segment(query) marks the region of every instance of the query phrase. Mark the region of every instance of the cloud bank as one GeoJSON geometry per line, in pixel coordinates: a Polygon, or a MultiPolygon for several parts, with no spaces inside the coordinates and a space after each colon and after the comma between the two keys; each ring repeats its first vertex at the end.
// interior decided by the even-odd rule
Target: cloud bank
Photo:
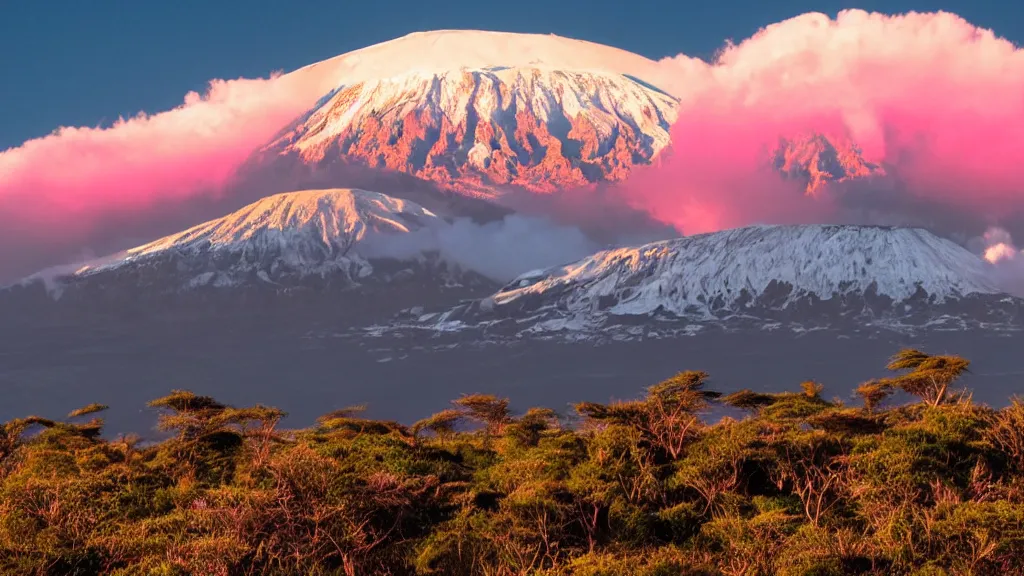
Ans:
{"type": "Polygon", "coordinates": [[[165,112],[122,119],[107,127],[61,127],[49,135],[25,142],[21,146],[0,152],[0,259],[0,269],[17,267],[27,245],[36,251],[61,250],[89,244],[90,239],[110,218],[150,214],[196,197],[219,195],[248,155],[308,108],[330,88],[325,77],[305,69],[292,74],[261,79],[212,80],[206,94],[188,93],[179,107],[165,112]]]}
{"type": "Polygon", "coordinates": [[[467,218],[457,218],[449,225],[433,228],[426,228],[407,234],[365,239],[359,247],[360,254],[367,258],[379,257],[406,258],[413,257],[424,251],[436,251],[442,259],[466,269],[472,270],[499,282],[508,282],[523,273],[536,268],[546,268],[569,263],[590,255],[603,247],[575,226],[563,226],[547,218],[512,214],[498,220],[482,224],[467,218]]]}
{"type": "Polygon", "coordinates": [[[442,255],[452,261],[499,281],[510,281],[517,276],[534,268],[545,268],[575,261],[602,248],[576,228],[556,225],[546,219],[511,215],[501,221],[480,225],[468,219],[457,219],[451,228],[439,235],[439,250],[442,255]]]}
{"type": "Polygon", "coordinates": [[[754,223],[845,222],[935,224],[953,214],[975,226],[999,224],[1024,212],[1024,50],[950,13],[889,15],[852,10],[839,13],[834,20],[822,14],[806,14],[765,28],[739,45],[728,45],[712,65],[682,55],[663,61],[665,76],[658,81],[681,98],[680,116],[672,129],[672,149],[657,166],[639,171],[621,190],[626,201],[689,234],[754,223]],[[800,138],[810,134],[825,135],[831,142],[859,145],[863,161],[880,164],[887,176],[857,185],[832,186],[820,194],[808,194],[802,183],[781,178],[767,162],[781,138],[800,138]]]}

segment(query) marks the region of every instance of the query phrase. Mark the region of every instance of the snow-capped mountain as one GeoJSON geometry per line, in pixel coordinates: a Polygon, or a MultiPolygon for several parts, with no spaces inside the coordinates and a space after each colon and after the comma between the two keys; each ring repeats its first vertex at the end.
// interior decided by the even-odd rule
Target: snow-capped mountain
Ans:
{"type": "MultiPolygon", "coordinates": [[[[267,174],[288,175],[282,186],[366,185],[400,195],[400,187],[382,189],[376,181],[366,179],[363,170],[406,175],[464,194],[493,199],[512,189],[545,192],[625,179],[636,167],[649,164],[670,145],[669,129],[678,116],[679,99],[661,87],[671,72],[665,65],[612,47],[551,35],[448,30],[413,34],[356,51],[294,72],[319,88],[335,83],[311,108],[253,156],[248,166],[260,180],[267,174]]],[[[765,160],[788,176],[806,180],[811,193],[825,182],[867,175],[872,171],[852,144],[815,137],[785,139],[765,160]]]]}
{"type": "MultiPolygon", "coordinates": [[[[176,273],[187,279],[186,286],[232,286],[255,278],[267,282],[279,282],[311,276],[339,275],[339,280],[354,282],[374,273],[367,256],[387,256],[388,238],[447,226],[447,222],[428,210],[412,202],[369,191],[354,189],[331,189],[284,193],[265,198],[224,217],[200,224],[184,231],[129,250],[100,263],[83,265],[73,273],[79,278],[132,266],[149,266],[174,260],[176,273]]],[[[405,256],[416,256],[415,248],[406,250],[405,256]]]]}
{"type": "Polygon", "coordinates": [[[412,71],[403,75],[342,86],[264,151],[272,155],[291,157],[307,165],[329,168],[332,163],[358,161],[377,168],[407,173],[464,192],[490,196],[504,185],[545,192],[594,182],[622,180],[636,164],[646,164],[669,143],[668,130],[676,115],[674,98],[626,76],[603,72],[495,66],[477,69],[465,68],[434,72],[412,71]]]}
{"type": "Polygon", "coordinates": [[[451,223],[432,212],[410,201],[359,189],[328,189],[285,193],[267,197],[228,215],[129,250],[68,269],[51,269],[35,275],[0,292],[0,306],[15,311],[26,298],[62,314],[75,309],[101,310],[146,309],[157,305],[200,314],[212,303],[221,308],[241,310],[253,305],[253,297],[288,315],[291,301],[336,300],[335,308],[358,307],[369,309],[367,298],[379,300],[378,309],[390,310],[389,298],[409,304],[424,301],[448,303],[495,288],[493,281],[440,260],[433,237],[451,223]],[[398,299],[394,291],[409,292],[398,299]]]}
{"type": "Polygon", "coordinates": [[[616,328],[640,335],[661,329],[692,330],[705,326],[775,327],[783,324],[797,329],[869,326],[953,328],[966,325],[1021,326],[1021,301],[1002,293],[990,276],[988,264],[964,248],[921,229],[876,227],[810,225],[806,226],[758,226],[692,236],[634,247],[600,252],[569,265],[526,273],[491,296],[437,315],[422,315],[417,322],[438,329],[485,328],[517,334],[614,332],[616,328]]]}
{"type": "Polygon", "coordinates": [[[347,61],[321,66],[338,73],[338,86],[263,150],[263,162],[296,163],[327,171],[350,162],[410,174],[452,189],[488,196],[509,185],[539,192],[626,177],[634,165],[647,163],[669,143],[668,129],[676,117],[677,100],[642,78],[658,69],[655,62],[609,47],[560,37],[469,31],[446,31],[414,34],[339,57],[347,61]]]}

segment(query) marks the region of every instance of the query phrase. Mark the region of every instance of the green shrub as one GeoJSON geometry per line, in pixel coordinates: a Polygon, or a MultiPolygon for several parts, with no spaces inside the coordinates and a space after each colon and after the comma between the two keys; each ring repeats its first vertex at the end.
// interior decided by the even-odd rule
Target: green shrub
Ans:
{"type": "Polygon", "coordinates": [[[1019,399],[1000,411],[976,405],[955,384],[968,363],[954,356],[931,356],[913,350],[899,353],[888,364],[897,375],[862,385],[863,408],[822,400],[820,385],[806,381],[798,392],[733,392],[720,401],[746,411],[746,418],[706,423],[700,416],[720,395],[706,388],[708,374],[686,371],[647,389],[637,401],[577,405],[580,421],[572,427],[550,410],[535,408],[516,416],[505,399],[487,395],[463,396],[453,407],[410,426],[363,418],[360,406],[332,412],[304,431],[278,429],[283,412],[267,407],[236,408],[180,390],[153,402],[171,438],[145,447],[134,438],[103,439],[97,404],[74,411],[65,422],[30,416],[0,425],[0,575],[228,576],[254,574],[278,576],[343,574],[487,576],[678,576],[731,575],[768,576],[1024,574],[1024,409],[1019,399]],[[885,406],[896,388],[917,396],[919,401],[905,406],[885,406]]]}

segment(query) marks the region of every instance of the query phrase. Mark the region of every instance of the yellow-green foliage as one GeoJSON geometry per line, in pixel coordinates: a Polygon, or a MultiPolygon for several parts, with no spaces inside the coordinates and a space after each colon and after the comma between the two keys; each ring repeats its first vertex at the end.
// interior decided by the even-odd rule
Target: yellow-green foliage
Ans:
{"type": "Polygon", "coordinates": [[[894,356],[888,367],[899,374],[860,387],[866,406],[852,407],[822,399],[822,385],[805,381],[796,390],[768,393],[745,390],[718,397],[704,372],[682,372],[627,402],[578,404],[575,416],[535,407],[517,416],[506,398],[474,394],[454,400],[453,407],[411,425],[366,419],[361,406],[335,411],[305,430],[280,430],[281,410],[262,406],[236,408],[188,391],[177,391],[150,404],[163,410],[159,424],[173,437],[147,447],[132,437],[102,439],[98,403],[75,410],[65,422],[30,416],[0,425],[0,575],[228,576],[241,575],[663,576],[1024,575],[1024,405],[1017,398],[1000,411],[976,405],[955,386],[968,361],[907,350],[894,356]],[[717,402],[745,411],[747,417],[706,422],[706,410],[717,402]],[[888,408],[883,404],[896,389],[918,396],[920,402],[888,408]]]}

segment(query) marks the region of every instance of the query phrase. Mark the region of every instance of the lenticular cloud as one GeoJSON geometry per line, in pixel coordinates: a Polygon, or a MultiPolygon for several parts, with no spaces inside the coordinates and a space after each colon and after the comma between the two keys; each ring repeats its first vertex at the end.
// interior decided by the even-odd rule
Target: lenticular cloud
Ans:
{"type": "Polygon", "coordinates": [[[792,223],[860,220],[864,223],[928,223],[929,218],[955,215],[978,226],[998,224],[1024,210],[1024,50],[949,13],[886,15],[846,10],[833,20],[821,14],[808,14],[767,27],[743,43],[727,46],[712,65],[683,56],[664,61],[663,86],[681,97],[681,113],[672,130],[672,149],[656,167],[640,171],[622,191],[629,201],[688,234],[759,222],[792,223]],[[877,163],[888,177],[858,186],[834,187],[825,194],[810,194],[800,185],[777,178],[767,164],[768,152],[778,145],[780,137],[797,138],[810,134],[822,134],[831,140],[856,144],[867,162],[877,163]]]}

